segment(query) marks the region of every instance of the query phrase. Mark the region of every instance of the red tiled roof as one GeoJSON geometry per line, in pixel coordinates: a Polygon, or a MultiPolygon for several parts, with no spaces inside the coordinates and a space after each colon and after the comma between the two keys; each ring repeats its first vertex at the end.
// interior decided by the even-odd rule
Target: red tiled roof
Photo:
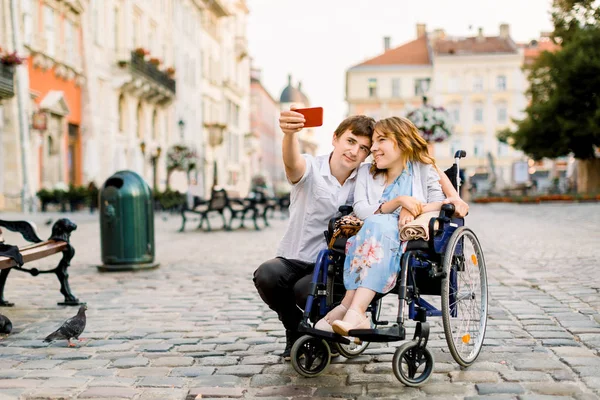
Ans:
{"type": "Polygon", "coordinates": [[[477,37],[472,37],[456,39],[451,38],[445,39],[441,39],[435,42],[433,47],[436,54],[448,55],[457,54],[455,55],[490,53],[511,53],[516,52],[516,47],[512,40],[498,36],[494,37],[484,37],[480,39],[477,37]]]}
{"type": "Polygon", "coordinates": [[[531,43],[519,45],[524,48],[524,62],[526,66],[534,62],[540,54],[544,51],[554,52],[561,48],[551,40],[547,38],[543,38],[543,39],[530,42],[531,43]]]}
{"type": "Polygon", "coordinates": [[[427,43],[427,38],[424,36],[417,39],[390,50],[386,51],[380,55],[365,61],[355,66],[393,65],[424,65],[431,64],[427,43]]]}

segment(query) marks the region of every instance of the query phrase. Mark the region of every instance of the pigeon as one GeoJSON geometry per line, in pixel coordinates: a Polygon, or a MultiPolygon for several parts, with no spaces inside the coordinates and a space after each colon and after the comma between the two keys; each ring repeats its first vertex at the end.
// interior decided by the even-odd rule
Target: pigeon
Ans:
{"type": "Polygon", "coordinates": [[[87,309],[87,305],[82,305],[79,309],[77,315],[67,320],[54,332],[47,336],[44,340],[44,342],[50,342],[56,340],[68,340],[68,347],[72,347],[76,345],[70,341],[73,338],[80,340],[79,337],[85,329],[86,323],[86,317],[85,312],[87,309]]]}
{"type": "Polygon", "coordinates": [[[1,314],[0,315],[0,334],[9,334],[12,330],[12,324],[9,318],[1,314]]]}

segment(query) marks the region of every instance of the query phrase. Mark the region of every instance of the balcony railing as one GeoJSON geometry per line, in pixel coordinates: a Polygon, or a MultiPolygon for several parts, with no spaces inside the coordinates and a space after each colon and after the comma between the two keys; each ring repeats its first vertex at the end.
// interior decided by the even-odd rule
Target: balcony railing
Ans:
{"type": "Polygon", "coordinates": [[[0,98],[10,98],[14,96],[14,66],[2,64],[0,62],[0,98]]]}
{"type": "Polygon", "coordinates": [[[169,77],[166,73],[159,70],[156,66],[145,60],[144,56],[140,55],[135,52],[131,52],[131,66],[132,70],[141,74],[168,89],[174,94],[176,93],[176,84],[175,80],[169,77]]]}

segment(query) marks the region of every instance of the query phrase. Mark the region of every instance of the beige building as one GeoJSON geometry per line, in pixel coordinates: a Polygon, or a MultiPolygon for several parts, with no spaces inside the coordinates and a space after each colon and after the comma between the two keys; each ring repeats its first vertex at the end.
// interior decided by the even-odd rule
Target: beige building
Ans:
{"type": "Polygon", "coordinates": [[[244,148],[245,135],[250,132],[249,114],[250,110],[250,67],[246,31],[246,24],[248,9],[244,0],[227,1],[223,0],[206,0],[203,12],[203,37],[201,43],[202,55],[202,82],[203,126],[205,130],[205,144],[207,148],[205,160],[205,191],[210,194],[210,188],[215,184],[242,195],[246,193],[250,186],[251,171],[248,158],[244,148]]]}
{"type": "Polygon", "coordinates": [[[397,115],[405,116],[413,109],[423,104],[423,96],[427,96],[428,104],[445,107],[451,115],[454,125],[453,134],[446,142],[433,145],[434,155],[442,167],[452,165],[454,152],[459,149],[467,150],[467,158],[462,162],[468,177],[480,172],[491,173],[490,165],[494,166],[498,188],[512,183],[512,163],[523,158],[523,154],[499,142],[495,136],[498,131],[510,126],[512,118],[521,118],[525,103],[526,80],[521,68],[523,61],[523,54],[510,37],[508,25],[501,25],[499,35],[485,36],[481,29],[475,37],[449,37],[440,29],[428,34],[425,25],[418,23],[416,39],[395,48],[389,48],[389,38],[384,38],[384,53],[347,70],[346,98],[350,114],[367,114],[377,119],[397,115]]]}
{"type": "Polygon", "coordinates": [[[168,146],[176,141],[175,124],[173,105],[176,94],[176,81],[169,71],[174,65],[172,27],[172,19],[164,16],[172,14],[173,2],[169,0],[157,1],[135,0],[92,0],[85,16],[88,29],[84,29],[84,44],[88,81],[87,90],[84,97],[84,115],[87,121],[84,137],[84,160],[86,180],[101,183],[116,171],[127,169],[135,171],[145,178],[151,187],[163,188],[166,178],[165,157],[168,146]]]}

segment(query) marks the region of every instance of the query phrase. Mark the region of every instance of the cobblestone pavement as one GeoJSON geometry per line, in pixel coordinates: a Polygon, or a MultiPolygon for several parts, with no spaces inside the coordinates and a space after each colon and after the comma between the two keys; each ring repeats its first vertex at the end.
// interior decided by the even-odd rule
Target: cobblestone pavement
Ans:
{"type": "MultiPolygon", "coordinates": [[[[381,398],[558,399],[600,399],[600,253],[600,204],[497,205],[473,205],[467,223],[478,234],[485,252],[490,290],[489,324],[484,348],[475,365],[462,371],[448,353],[439,318],[430,319],[434,327],[429,345],[437,362],[432,379],[420,389],[406,388],[397,381],[392,372],[391,361],[396,345],[372,345],[363,355],[351,360],[336,358],[323,376],[312,379],[302,378],[276,355],[284,348],[284,332],[274,313],[261,302],[251,282],[251,274],[260,262],[271,257],[287,221],[272,219],[272,226],[259,232],[250,230],[202,232],[189,229],[184,233],[176,232],[181,220],[175,216],[156,216],[157,259],[161,267],[147,272],[99,273],[96,267],[100,260],[98,217],[81,213],[70,217],[80,225],[71,238],[77,252],[69,272],[72,291],[88,304],[88,325],[79,348],[66,348],[66,342],[42,343],[43,338],[77,310],[55,305],[61,299],[56,278],[51,275],[33,277],[17,271],[10,272],[5,297],[17,304],[12,308],[0,308],[14,323],[13,334],[0,338],[0,399],[95,399],[178,400],[202,398],[262,398],[274,400],[299,397],[365,399],[381,398]]],[[[51,228],[43,222],[56,214],[30,216],[37,223],[42,236],[47,237],[51,228]]],[[[385,298],[384,313],[393,318],[397,305],[391,295],[385,298]]],[[[57,258],[37,262],[39,268],[52,267],[57,258]]],[[[3,219],[22,216],[0,213],[3,219]]]]}

